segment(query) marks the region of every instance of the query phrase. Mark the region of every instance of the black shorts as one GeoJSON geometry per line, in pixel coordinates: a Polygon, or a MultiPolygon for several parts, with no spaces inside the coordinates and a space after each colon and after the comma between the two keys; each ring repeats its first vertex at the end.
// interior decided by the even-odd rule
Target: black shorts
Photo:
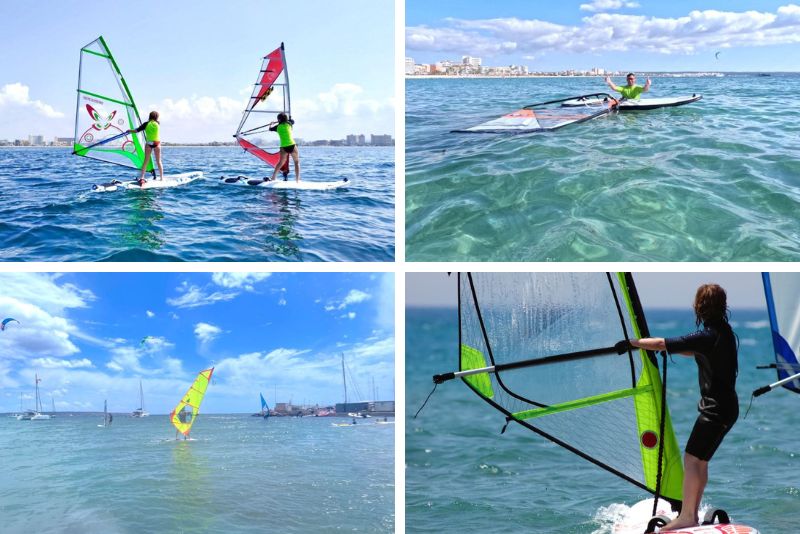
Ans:
{"type": "Polygon", "coordinates": [[[702,460],[709,462],[725,436],[735,423],[735,419],[729,423],[725,423],[711,419],[702,414],[697,419],[690,436],[687,442],[685,451],[702,460]]]}
{"type": "Polygon", "coordinates": [[[294,152],[296,145],[289,145],[291,146],[281,147],[281,150],[287,153],[287,154],[291,154],[294,152]]]}

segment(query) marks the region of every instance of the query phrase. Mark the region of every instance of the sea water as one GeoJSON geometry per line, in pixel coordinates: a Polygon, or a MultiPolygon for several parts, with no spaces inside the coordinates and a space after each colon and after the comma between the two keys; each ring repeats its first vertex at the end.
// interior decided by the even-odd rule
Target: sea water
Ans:
{"type": "Polygon", "coordinates": [[[0,532],[7,534],[38,532],[102,534],[157,532],[282,533],[341,532],[392,533],[394,528],[394,425],[378,425],[370,418],[355,426],[335,427],[331,423],[349,421],[341,418],[263,418],[244,415],[200,415],[191,434],[192,441],[175,440],[175,431],[164,414],[137,419],[119,413],[108,428],[99,427],[103,415],[59,415],[50,421],[22,421],[0,416],[0,532]]]}
{"type": "Polygon", "coordinates": [[[138,171],[71,155],[70,148],[0,148],[0,261],[392,261],[394,257],[394,148],[373,147],[301,147],[301,176],[308,181],[334,181],[348,178],[352,186],[331,191],[276,190],[218,184],[219,176],[247,175],[260,178],[272,170],[237,147],[165,147],[162,154],[167,175],[198,170],[205,174],[205,179],[173,188],[105,193],[90,193],[91,185],[115,179],[135,179],[138,171]]]}
{"type": "Polygon", "coordinates": [[[614,114],[554,131],[522,135],[449,133],[452,129],[470,127],[537,102],[609,90],[601,78],[446,79],[408,79],[406,85],[406,255],[412,261],[798,261],[800,250],[800,75],[727,75],[723,77],[655,77],[648,98],[702,94],[702,101],[675,108],[614,114]]]}
{"type": "MultiPolygon", "coordinates": [[[[432,389],[432,374],[458,370],[458,327],[456,310],[409,309],[406,315],[406,532],[454,533],[473,532],[529,532],[539,534],[610,534],[615,515],[650,495],[517,424],[500,434],[506,419],[458,380],[440,385],[416,420],[413,416],[432,389]]],[[[780,388],[754,400],[749,415],[745,416],[753,389],[776,380],[775,370],[756,370],[756,366],[774,361],[769,322],[765,311],[733,311],[732,324],[740,339],[738,389],[741,415],[710,463],[709,481],[702,506],[726,509],[734,521],[756,527],[764,534],[797,532],[800,519],[800,444],[797,430],[800,425],[799,395],[780,388]]],[[[697,416],[696,405],[699,399],[696,364],[689,358],[675,356],[668,369],[668,402],[679,446],[683,448],[697,416]]],[[[689,312],[660,310],[647,313],[651,335],[672,337],[694,331],[694,318],[689,312]]]]}

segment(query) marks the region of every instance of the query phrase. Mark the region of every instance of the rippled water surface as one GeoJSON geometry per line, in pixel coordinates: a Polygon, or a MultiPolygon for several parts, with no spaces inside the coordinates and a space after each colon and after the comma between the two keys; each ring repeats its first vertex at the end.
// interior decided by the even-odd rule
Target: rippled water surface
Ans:
{"type": "Polygon", "coordinates": [[[64,414],[51,421],[19,421],[4,416],[0,418],[0,464],[4,469],[0,482],[0,514],[3,534],[42,532],[72,533],[213,532],[237,533],[290,532],[394,532],[394,425],[368,424],[336,428],[330,423],[345,421],[338,418],[271,418],[267,421],[247,416],[201,415],[192,432],[193,441],[174,441],[174,430],[165,415],[139,419],[117,414],[109,428],[97,428],[103,415],[70,417],[64,414]]]}
{"type": "Polygon", "coordinates": [[[69,148],[0,148],[0,261],[391,261],[394,257],[394,148],[353,148],[301,147],[304,178],[310,181],[336,180],[346,177],[352,181],[350,188],[331,191],[280,191],[249,187],[225,186],[216,182],[220,176],[242,174],[261,177],[268,168],[236,148],[188,148],[168,147],[163,150],[166,174],[202,170],[206,179],[170,189],[89,193],[92,183],[135,177],[131,170],[69,155],[69,148]]]}
{"type": "MultiPolygon", "coordinates": [[[[506,419],[458,380],[440,385],[418,418],[411,418],[431,391],[433,374],[457,370],[458,327],[456,310],[410,309],[406,316],[406,532],[446,533],[485,532],[556,534],[610,534],[616,513],[648,496],[637,488],[516,424],[500,435],[506,419]]],[[[742,414],[710,463],[710,475],[703,505],[726,509],[734,521],[758,528],[763,534],[796,532],[800,519],[800,445],[797,438],[799,395],[780,389],[757,399],[745,419],[751,390],[775,380],[775,371],[755,370],[756,365],[768,363],[773,353],[767,312],[734,310],[732,324],[740,339],[738,392],[742,414]]],[[[679,445],[682,451],[696,418],[699,395],[696,364],[692,360],[675,356],[668,370],[668,402],[679,445]]],[[[659,336],[682,335],[695,329],[691,314],[660,310],[648,314],[651,334],[659,336]]]]}
{"type": "Polygon", "coordinates": [[[547,133],[520,135],[449,134],[450,130],[475,125],[532,103],[605,90],[600,78],[492,79],[412,79],[406,81],[406,255],[412,261],[798,261],[800,255],[800,75],[729,75],[719,78],[654,78],[650,97],[703,94],[703,100],[683,107],[612,115],[547,133]]]}

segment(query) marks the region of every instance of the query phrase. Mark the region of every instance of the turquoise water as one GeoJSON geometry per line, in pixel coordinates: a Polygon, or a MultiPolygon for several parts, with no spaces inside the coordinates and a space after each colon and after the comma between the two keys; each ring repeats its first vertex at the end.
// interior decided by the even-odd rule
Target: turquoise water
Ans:
{"type": "MultiPolygon", "coordinates": [[[[459,381],[440,385],[417,420],[411,418],[432,389],[432,374],[457,370],[457,315],[455,310],[411,309],[406,313],[406,532],[454,533],[473,532],[526,532],[562,534],[610,534],[615,510],[632,505],[647,496],[637,488],[523,428],[512,424],[504,435],[499,434],[505,419],[459,381]]],[[[737,386],[742,414],[711,462],[709,482],[703,504],[726,509],[734,521],[757,527],[763,534],[796,532],[800,519],[800,459],[798,395],[780,389],[755,400],[749,415],[744,418],[752,389],[775,380],[774,371],[756,370],[755,365],[768,363],[773,354],[767,312],[734,310],[731,321],[740,339],[740,370],[737,386]]],[[[668,403],[681,450],[697,417],[696,406],[699,396],[695,362],[676,356],[668,371],[668,403]]],[[[683,312],[655,311],[648,313],[650,332],[657,336],[679,335],[694,330],[693,316],[683,312]]]]}
{"type": "Polygon", "coordinates": [[[208,179],[169,189],[90,194],[91,184],[118,178],[135,177],[135,171],[77,157],[66,148],[32,148],[0,149],[0,261],[394,261],[394,148],[371,148],[301,147],[303,177],[308,180],[337,180],[347,176],[354,183],[350,188],[333,191],[281,191],[222,185],[215,180],[223,175],[263,176],[267,167],[237,148],[188,148],[168,147],[163,150],[167,174],[201,169],[208,179]]]}
{"type": "Polygon", "coordinates": [[[472,126],[536,102],[601,91],[605,88],[601,78],[487,79],[412,79],[406,81],[406,254],[409,261],[796,261],[800,258],[800,102],[800,75],[730,75],[720,78],[654,78],[650,97],[703,94],[702,101],[682,107],[607,116],[552,132],[517,136],[453,134],[449,130],[472,126]]]}
{"type": "Polygon", "coordinates": [[[19,421],[4,416],[0,421],[0,463],[4,470],[0,482],[0,530],[5,534],[37,532],[124,533],[159,532],[223,532],[227,533],[258,532],[394,532],[394,425],[363,424],[351,427],[332,427],[331,422],[343,422],[340,418],[272,418],[268,421],[243,415],[201,415],[191,434],[196,441],[174,441],[174,430],[165,415],[136,419],[118,414],[109,428],[97,428],[103,416],[62,416],[50,421],[19,421]]]}

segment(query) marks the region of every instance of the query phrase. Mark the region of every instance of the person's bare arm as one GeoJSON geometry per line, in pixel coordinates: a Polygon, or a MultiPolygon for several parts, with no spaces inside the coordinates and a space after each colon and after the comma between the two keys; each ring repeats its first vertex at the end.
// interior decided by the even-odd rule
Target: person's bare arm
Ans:
{"type": "Polygon", "coordinates": [[[609,76],[606,76],[605,81],[606,84],[614,91],[619,91],[619,90],[615,84],[614,84],[609,76]]]}
{"type": "Polygon", "coordinates": [[[643,88],[643,92],[648,92],[651,85],[651,79],[648,77],[645,84],[643,88]]]}

